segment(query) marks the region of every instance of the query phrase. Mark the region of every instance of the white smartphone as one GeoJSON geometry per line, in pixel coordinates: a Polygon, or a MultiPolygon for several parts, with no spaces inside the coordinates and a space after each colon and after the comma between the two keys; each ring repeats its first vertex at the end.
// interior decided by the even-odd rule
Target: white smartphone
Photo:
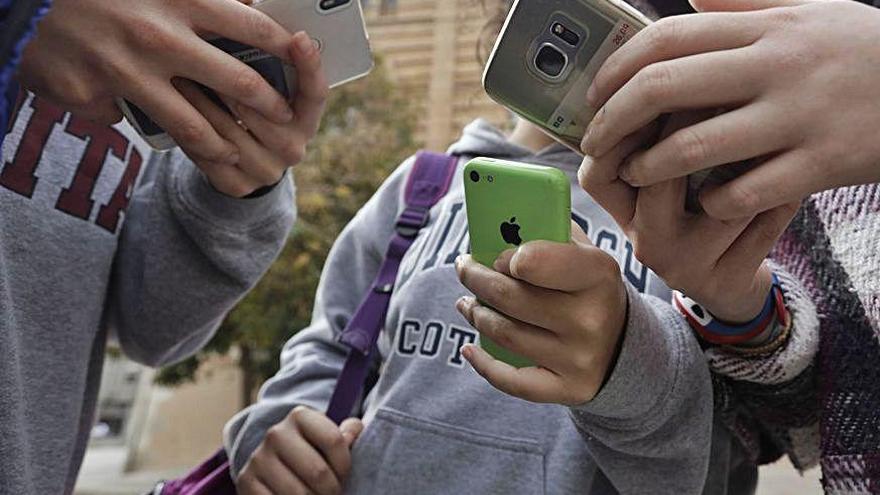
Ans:
{"type": "MultiPolygon", "coordinates": [[[[373,67],[373,60],[361,6],[359,0],[260,0],[253,7],[262,11],[292,33],[304,30],[312,37],[322,55],[323,68],[329,84],[332,88],[367,75],[373,67]]],[[[219,38],[208,41],[252,67],[287,99],[296,91],[295,69],[266,52],[228,39],[219,38]]],[[[149,145],[156,149],[163,150],[177,146],[172,138],[140,109],[121,97],[116,102],[127,119],[149,145]]]]}

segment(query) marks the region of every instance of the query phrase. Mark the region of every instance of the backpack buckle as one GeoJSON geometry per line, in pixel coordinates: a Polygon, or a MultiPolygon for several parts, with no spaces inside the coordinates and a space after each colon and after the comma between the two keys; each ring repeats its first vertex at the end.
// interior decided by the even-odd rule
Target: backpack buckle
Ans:
{"type": "Polygon", "coordinates": [[[430,219],[430,208],[409,206],[400,214],[395,227],[396,232],[403,237],[408,238],[414,238],[422,228],[426,226],[430,219]]]}

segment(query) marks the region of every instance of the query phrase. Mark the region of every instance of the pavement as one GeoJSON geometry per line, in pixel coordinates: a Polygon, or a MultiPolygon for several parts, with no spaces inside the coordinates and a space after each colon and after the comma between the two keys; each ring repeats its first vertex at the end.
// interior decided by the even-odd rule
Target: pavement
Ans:
{"type": "Polygon", "coordinates": [[[161,472],[143,472],[123,473],[126,456],[126,448],[121,445],[101,445],[99,446],[90,446],[86,453],[74,493],[74,495],[142,495],[151,491],[158,481],[166,479],[173,479],[181,475],[186,469],[161,472]]]}
{"type": "MultiPolygon", "coordinates": [[[[164,479],[171,479],[181,475],[185,468],[176,471],[123,473],[125,458],[125,449],[121,446],[99,446],[88,449],[74,495],[143,495],[151,490],[157,481],[164,479]]],[[[773,465],[762,468],[757,495],[821,495],[818,469],[810,470],[801,477],[787,461],[783,460],[773,465]]]]}

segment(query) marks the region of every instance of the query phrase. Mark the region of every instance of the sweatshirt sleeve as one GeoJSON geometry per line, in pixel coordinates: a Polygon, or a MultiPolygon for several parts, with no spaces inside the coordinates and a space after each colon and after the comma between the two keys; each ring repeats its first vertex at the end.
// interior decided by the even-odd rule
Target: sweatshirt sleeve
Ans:
{"type": "Polygon", "coordinates": [[[256,403],[240,413],[227,424],[224,433],[224,441],[230,460],[233,477],[237,476],[272,426],[284,419],[294,407],[304,405],[321,412],[325,411],[347,356],[347,348],[337,342],[337,338],[352,317],[360,302],[379,270],[387,245],[393,234],[394,222],[403,203],[403,187],[406,174],[411,162],[407,162],[388,180],[345,228],[331,250],[321,277],[310,326],[302,330],[286,343],[282,352],[279,372],[263,385],[256,403]]]}
{"type": "Polygon", "coordinates": [[[134,360],[152,366],[159,366],[179,360],[195,352],[209,340],[227,312],[253,287],[281,251],[295,219],[293,183],[289,175],[263,196],[251,199],[235,199],[216,191],[200,171],[178,150],[167,153],[153,153],[131,198],[120,236],[109,293],[108,321],[124,352],[134,360]]]}
{"type": "Polygon", "coordinates": [[[571,409],[572,416],[602,471],[619,493],[643,493],[672,494],[701,493],[705,484],[712,447],[713,407],[712,380],[701,349],[686,322],[668,302],[652,296],[640,294],[627,284],[629,298],[628,321],[617,363],[605,386],[595,398],[586,404],[571,409]]]}
{"type": "Polygon", "coordinates": [[[717,403],[725,405],[720,412],[723,420],[754,460],[769,459],[786,453],[797,468],[805,469],[817,463],[819,451],[819,406],[817,369],[815,364],[819,343],[819,318],[817,308],[801,281],[777,264],[770,262],[779,279],[786,307],[790,315],[790,325],[782,343],[765,352],[743,347],[728,346],[710,347],[705,352],[710,369],[715,376],[717,403]],[[775,454],[767,456],[768,439],[775,448],[775,454]]]}

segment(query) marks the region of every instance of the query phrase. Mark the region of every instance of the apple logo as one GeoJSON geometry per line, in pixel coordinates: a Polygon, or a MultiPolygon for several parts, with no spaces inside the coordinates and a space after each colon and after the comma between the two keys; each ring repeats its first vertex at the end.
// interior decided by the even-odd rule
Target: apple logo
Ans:
{"type": "Polygon", "coordinates": [[[516,223],[516,217],[512,217],[509,222],[503,222],[500,227],[501,236],[506,243],[518,246],[522,243],[522,239],[520,235],[521,226],[516,223]]]}

